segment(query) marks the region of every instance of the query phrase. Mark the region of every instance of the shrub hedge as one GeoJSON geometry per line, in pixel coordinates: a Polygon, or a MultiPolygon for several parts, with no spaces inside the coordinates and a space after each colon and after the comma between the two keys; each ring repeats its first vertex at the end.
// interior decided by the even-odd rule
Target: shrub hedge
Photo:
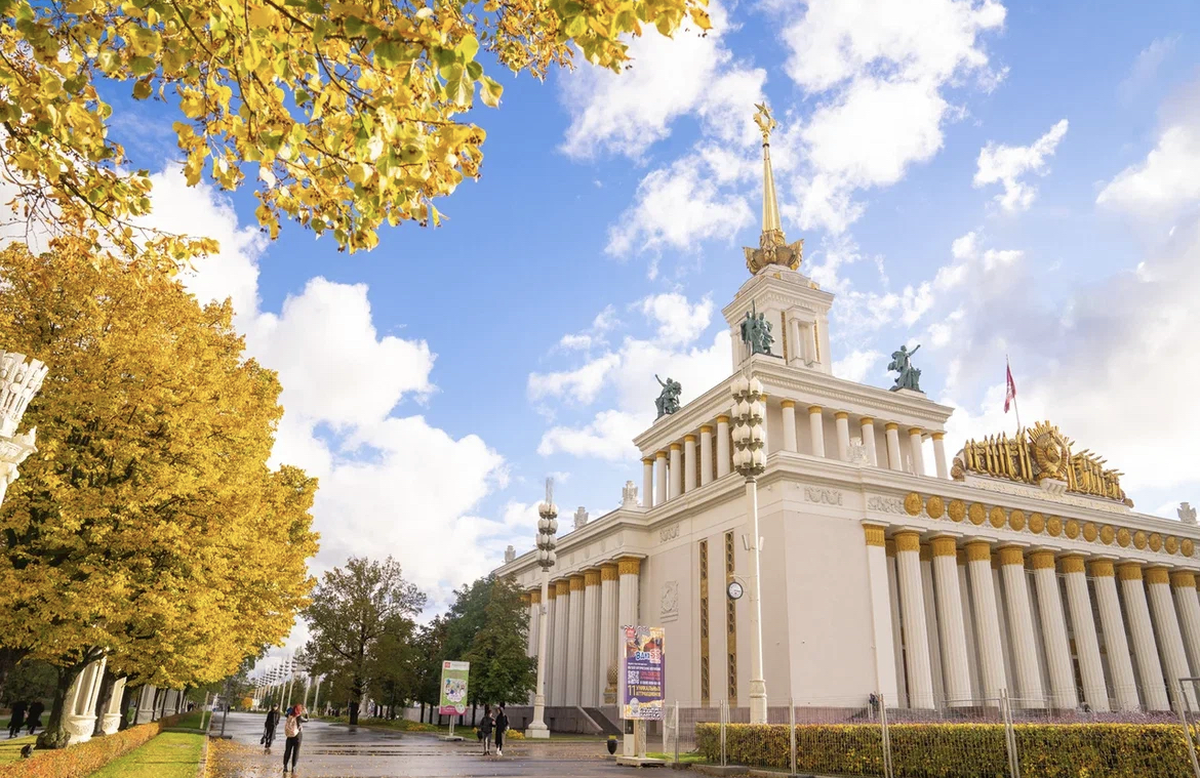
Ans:
{"type": "MultiPolygon", "coordinates": [[[[1022,778],[1184,778],[1192,775],[1187,743],[1179,727],[1162,724],[1022,724],[1014,726],[1022,778]]],[[[894,777],[904,778],[1008,778],[1008,768],[1003,724],[901,724],[889,726],[894,777]]],[[[797,768],[800,773],[855,776],[879,776],[883,774],[883,747],[880,727],[871,724],[797,725],[797,768]]],[[[788,727],[784,725],[727,724],[726,751],[729,763],[780,768],[790,767],[788,727]]],[[[697,748],[708,760],[720,760],[719,724],[701,723],[696,725],[697,748]]]]}
{"type": "Polygon", "coordinates": [[[57,750],[36,750],[33,758],[20,760],[0,766],[0,778],[83,778],[99,770],[112,761],[139,747],[160,733],[162,729],[176,723],[182,717],[177,715],[165,717],[157,721],[135,726],[113,734],[93,738],[84,743],[57,750]]]}

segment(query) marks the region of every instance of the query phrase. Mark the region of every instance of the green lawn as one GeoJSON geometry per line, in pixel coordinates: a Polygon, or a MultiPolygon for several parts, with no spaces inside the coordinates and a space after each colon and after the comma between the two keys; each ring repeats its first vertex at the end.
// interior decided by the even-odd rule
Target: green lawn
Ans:
{"type": "Polygon", "coordinates": [[[99,771],[92,774],[89,778],[195,778],[206,735],[167,732],[157,736],[125,756],[115,760],[99,771]]]}
{"type": "Polygon", "coordinates": [[[20,758],[20,752],[24,745],[35,742],[37,736],[26,736],[7,740],[7,737],[0,738],[0,764],[16,761],[20,758]]]}
{"type": "Polygon", "coordinates": [[[182,718],[176,723],[172,725],[173,728],[192,729],[202,730],[206,728],[209,720],[213,714],[207,711],[199,709],[183,714],[182,718]]]}

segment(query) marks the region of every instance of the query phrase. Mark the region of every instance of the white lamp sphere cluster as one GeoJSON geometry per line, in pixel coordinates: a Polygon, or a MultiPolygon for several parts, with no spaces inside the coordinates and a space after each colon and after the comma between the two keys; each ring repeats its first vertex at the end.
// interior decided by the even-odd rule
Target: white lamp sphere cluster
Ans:
{"type": "Polygon", "coordinates": [[[765,436],[762,424],[765,416],[764,391],[760,380],[742,375],[734,379],[731,386],[734,399],[732,414],[735,425],[731,435],[735,450],[732,457],[734,469],[744,476],[755,476],[762,473],[765,468],[765,436]]]}
{"type": "Polygon", "coordinates": [[[547,570],[556,564],[556,555],[557,509],[555,503],[542,501],[538,507],[539,516],[537,542],[537,561],[540,567],[547,570]]]}

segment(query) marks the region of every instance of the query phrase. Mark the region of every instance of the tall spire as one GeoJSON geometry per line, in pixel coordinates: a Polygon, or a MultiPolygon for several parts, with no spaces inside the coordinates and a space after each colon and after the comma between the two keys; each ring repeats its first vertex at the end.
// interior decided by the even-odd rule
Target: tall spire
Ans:
{"type": "Polygon", "coordinates": [[[754,117],[762,135],[764,181],[763,186],[763,212],[762,229],[759,248],[744,248],[748,268],[753,275],[767,265],[779,265],[797,271],[802,259],[802,239],[789,245],[782,229],[770,155],[770,134],[778,125],[765,102],[756,106],[758,110],[754,117]]]}

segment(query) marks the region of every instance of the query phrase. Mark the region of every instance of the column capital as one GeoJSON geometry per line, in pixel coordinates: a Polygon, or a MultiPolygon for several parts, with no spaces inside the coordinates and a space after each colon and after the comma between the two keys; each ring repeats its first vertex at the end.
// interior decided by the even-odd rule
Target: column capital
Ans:
{"type": "Polygon", "coordinates": [[[535,588],[529,592],[530,599],[532,604],[540,604],[541,600],[541,592],[540,588],[535,588]]]}
{"type": "Polygon", "coordinates": [[[641,460],[643,464],[652,465],[654,461],[654,457],[643,457],[641,460]]]}
{"type": "Polygon", "coordinates": [[[956,537],[945,535],[939,535],[931,540],[932,553],[934,557],[940,557],[944,556],[957,557],[957,552],[956,537]]]}
{"type": "Polygon", "coordinates": [[[885,431],[897,431],[899,428],[899,424],[894,422],[887,422],[885,425],[885,431]]]}
{"type": "Polygon", "coordinates": [[[618,559],[618,564],[619,574],[623,575],[627,574],[631,574],[635,575],[640,574],[640,569],[641,559],[637,557],[627,556],[618,559]]]}
{"type": "Polygon", "coordinates": [[[931,438],[936,441],[939,440],[943,440],[945,435],[944,431],[935,431],[931,433],[931,438]]]}
{"type": "Polygon", "coordinates": [[[728,424],[730,420],[730,416],[723,414],[717,416],[716,420],[717,424],[723,423],[728,424]]]}
{"type": "Polygon", "coordinates": [[[564,578],[554,582],[555,588],[556,596],[569,596],[570,588],[570,578],[564,578]]]}
{"type": "Polygon", "coordinates": [[[1140,581],[1143,577],[1141,564],[1134,562],[1123,562],[1117,566],[1117,572],[1118,578],[1122,581],[1140,581]]]}
{"type": "Polygon", "coordinates": [[[585,587],[599,586],[601,582],[601,572],[599,568],[592,568],[584,571],[585,587]]]}
{"type": "Polygon", "coordinates": [[[680,451],[682,450],[682,444],[678,443],[671,443],[669,448],[671,452],[680,451]]]}
{"type": "Polygon", "coordinates": [[[690,434],[685,434],[684,439],[685,443],[688,442],[696,442],[696,435],[688,433],[690,434]]]}
{"type": "Polygon", "coordinates": [[[1056,566],[1055,557],[1053,552],[1048,550],[1035,550],[1029,554],[1030,562],[1030,566],[1035,570],[1047,569],[1054,570],[1056,566]]]}
{"type": "Polygon", "coordinates": [[[1170,580],[1172,585],[1178,588],[1196,588],[1196,577],[1194,571],[1184,570],[1175,570],[1170,573],[1170,580]]]}
{"type": "Polygon", "coordinates": [[[1080,554],[1068,554],[1060,557],[1061,568],[1064,574],[1070,574],[1077,573],[1082,574],[1086,573],[1084,556],[1080,554]]]}
{"type": "Polygon", "coordinates": [[[794,408],[796,404],[795,400],[786,399],[781,401],[781,408],[794,408]]]}
{"type": "Polygon", "coordinates": [[[606,581],[611,580],[615,581],[619,579],[618,564],[615,562],[608,562],[601,565],[600,568],[601,581],[606,581]]]}
{"type": "Polygon", "coordinates": [[[711,434],[713,430],[713,426],[706,424],[700,426],[700,433],[703,434],[707,432],[711,434]]]}
{"type": "Polygon", "coordinates": [[[965,546],[969,561],[990,561],[991,557],[991,546],[989,542],[985,540],[973,540],[966,543],[965,546]]]}
{"type": "Polygon", "coordinates": [[[849,416],[848,412],[842,411],[838,411],[834,414],[836,420],[848,420],[849,416]]]}
{"type": "Polygon", "coordinates": [[[1152,566],[1144,568],[1144,576],[1147,584],[1159,584],[1170,585],[1170,572],[1166,566],[1152,566]]]}
{"type": "Polygon", "coordinates": [[[902,530],[893,534],[892,539],[896,546],[897,552],[920,552],[920,534],[914,530],[902,530]]]}
{"type": "Polygon", "coordinates": [[[861,416],[859,420],[860,425],[873,425],[874,421],[874,418],[869,416],[861,416]]]}
{"type": "Polygon", "coordinates": [[[886,547],[885,529],[885,525],[871,524],[863,523],[865,538],[865,542],[867,546],[886,547]]]}
{"type": "Polygon", "coordinates": [[[822,412],[822,406],[818,405],[810,405],[808,408],[808,412],[810,415],[814,414],[818,414],[822,412]]]}
{"type": "Polygon", "coordinates": [[[915,435],[919,435],[923,434],[922,428],[918,427],[911,427],[908,429],[908,433],[910,436],[915,435]]]}
{"type": "Polygon", "coordinates": [[[999,561],[1000,565],[1024,565],[1024,561],[1023,548],[1019,546],[1008,545],[997,549],[999,561]]]}
{"type": "Polygon", "coordinates": [[[1091,559],[1088,564],[1092,577],[1113,577],[1115,574],[1113,561],[1110,559],[1091,559]]]}
{"type": "Polygon", "coordinates": [[[667,451],[663,450],[659,450],[655,455],[656,459],[667,459],[668,455],[667,451]]]}
{"type": "Polygon", "coordinates": [[[557,587],[555,583],[551,582],[547,589],[547,600],[550,601],[556,599],[557,593],[557,587]]]}
{"type": "Polygon", "coordinates": [[[569,592],[582,591],[585,587],[585,576],[582,574],[575,574],[569,577],[569,592]]]}

